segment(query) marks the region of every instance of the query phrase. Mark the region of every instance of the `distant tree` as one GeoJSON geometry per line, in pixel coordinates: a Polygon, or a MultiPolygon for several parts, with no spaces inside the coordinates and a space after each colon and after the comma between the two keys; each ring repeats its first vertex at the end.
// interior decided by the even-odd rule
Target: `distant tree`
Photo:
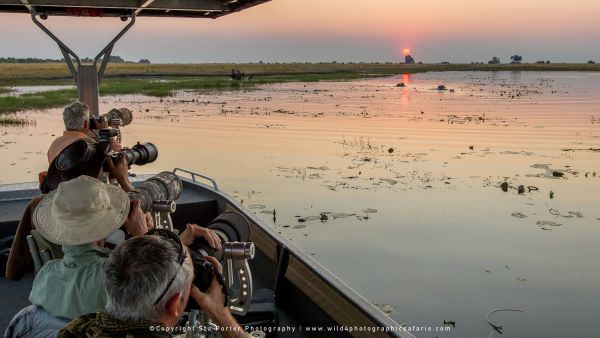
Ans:
{"type": "Polygon", "coordinates": [[[499,57],[495,56],[489,61],[488,60],[488,64],[500,64],[501,62],[499,57]]]}
{"type": "Polygon", "coordinates": [[[138,63],[143,64],[151,64],[150,60],[148,59],[140,59],[138,62],[138,63]]]}
{"type": "Polygon", "coordinates": [[[522,60],[522,56],[518,55],[514,55],[510,57],[511,61],[511,64],[520,64],[522,60]]]}
{"type": "Polygon", "coordinates": [[[550,64],[551,63],[549,59],[548,61],[547,59],[546,64],[550,64]]]}
{"type": "Polygon", "coordinates": [[[114,63],[124,63],[125,61],[122,57],[114,55],[115,56],[111,55],[109,59],[109,62],[114,63]]]}
{"type": "Polygon", "coordinates": [[[591,60],[590,60],[586,63],[591,64],[595,64],[595,61],[591,60]]]}
{"type": "Polygon", "coordinates": [[[414,64],[415,62],[414,58],[410,55],[406,55],[405,58],[405,63],[410,64],[414,64]]]}

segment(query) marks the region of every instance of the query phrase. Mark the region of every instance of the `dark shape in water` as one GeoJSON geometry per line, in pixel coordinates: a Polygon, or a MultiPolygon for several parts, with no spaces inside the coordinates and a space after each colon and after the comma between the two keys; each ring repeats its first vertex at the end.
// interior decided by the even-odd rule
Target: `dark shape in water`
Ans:
{"type": "Polygon", "coordinates": [[[438,85],[437,88],[437,90],[442,91],[448,90],[447,89],[445,85],[438,85]]]}
{"type": "Polygon", "coordinates": [[[533,191],[537,191],[540,189],[534,186],[529,186],[527,187],[529,192],[533,191]]]}
{"type": "Polygon", "coordinates": [[[469,147],[470,150],[474,150],[474,146],[472,145],[470,146],[469,147]]]}
{"type": "Polygon", "coordinates": [[[518,194],[524,194],[525,192],[525,187],[523,185],[519,185],[521,186],[518,186],[518,194]]]}
{"type": "Polygon", "coordinates": [[[328,218],[327,214],[323,213],[320,214],[320,219],[322,222],[326,222],[328,219],[328,218]]]}
{"type": "Polygon", "coordinates": [[[303,218],[299,218],[297,221],[302,223],[307,221],[303,218]]]}
{"type": "Polygon", "coordinates": [[[507,182],[503,182],[500,187],[501,187],[502,191],[507,192],[508,190],[509,185],[508,184],[507,182]]]}
{"type": "Polygon", "coordinates": [[[564,175],[564,173],[557,171],[553,171],[552,175],[555,177],[563,177],[564,175]]]}
{"type": "Polygon", "coordinates": [[[448,321],[444,320],[443,323],[443,325],[448,326],[452,326],[454,329],[456,326],[455,321],[449,320],[448,321]]]}
{"type": "Polygon", "coordinates": [[[388,150],[388,154],[389,152],[390,154],[394,152],[394,149],[393,148],[389,148],[388,150]]]}
{"type": "Polygon", "coordinates": [[[554,197],[554,192],[552,191],[550,191],[549,196],[550,199],[553,199],[554,197]]]}
{"type": "Polygon", "coordinates": [[[406,86],[405,83],[401,82],[403,83],[399,83],[395,86],[398,87],[405,87],[406,86]]]}

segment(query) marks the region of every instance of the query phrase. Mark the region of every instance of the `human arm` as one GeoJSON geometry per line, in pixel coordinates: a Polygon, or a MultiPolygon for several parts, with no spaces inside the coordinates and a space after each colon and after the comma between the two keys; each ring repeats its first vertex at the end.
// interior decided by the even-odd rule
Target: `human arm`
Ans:
{"type": "MultiPolygon", "coordinates": [[[[195,285],[192,285],[191,293],[190,295],[207,315],[220,327],[223,337],[230,338],[245,337],[247,335],[232,315],[227,307],[223,306],[225,297],[222,291],[222,287],[217,280],[214,276],[209,288],[206,293],[201,292],[195,285]]],[[[218,261],[213,257],[208,256],[204,258],[213,264],[221,274],[222,272],[222,268],[218,261]]]]}
{"type": "Polygon", "coordinates": [[[110,173],[111,177],[115,178],[124,191],[129,192],[136,190],[131,183],[128,178],[129,176],[127,159],[123,156],[120,156],[119,160],[115,165],[109,157],[106,162],[110,173]]]}

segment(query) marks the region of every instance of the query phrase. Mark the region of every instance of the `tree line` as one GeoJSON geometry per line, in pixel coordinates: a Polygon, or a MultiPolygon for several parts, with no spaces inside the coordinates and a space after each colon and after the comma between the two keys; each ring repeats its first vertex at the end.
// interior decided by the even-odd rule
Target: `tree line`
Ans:
{"type": "MultiPolygon", "coordinates": [[[[39,58],[24,58],[4,57],[0,57],[0,63],[48,63],[65,62],[64,58],[59,59],[39,58]]],[[[135,63],[134,61],[128,61],[119,56],[110,56],[109,62],[114,63],[135,63]]],[[[80,62],[88,63],[92,63],[94,59],[88,58],[82,58],[80,62]]],[[[150,64],[150,60],[146,59],[141,59],[136,63],[150,64]]]]}

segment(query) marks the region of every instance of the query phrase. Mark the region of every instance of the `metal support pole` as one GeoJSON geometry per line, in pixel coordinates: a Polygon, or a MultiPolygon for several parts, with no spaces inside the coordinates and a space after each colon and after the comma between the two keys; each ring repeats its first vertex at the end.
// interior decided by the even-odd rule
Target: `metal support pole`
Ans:
{"type": "MultiPolygon", "coordinates": [[[[31,4],[28,8],[30,10],[32,21],[45,33],[56,42],[59,47],[71,74],[77,85],[79,100],[87,104],[90,110],[90,114],[95,115],[99,115],[99,84],[103,77],[113,49],[116,42],[134,25],[136,17],[136,12],[131,12],[130,21],[98,54],[95,58],[92,64],[82,64],[80,58],[64,43],[38,20],[36,10],[31,4]],[[97,64],[101,57],[102,59],[99,70],[97,64]]],[[[127,17],[122,17],[122,20],[127,20],[127,17]]]]}

